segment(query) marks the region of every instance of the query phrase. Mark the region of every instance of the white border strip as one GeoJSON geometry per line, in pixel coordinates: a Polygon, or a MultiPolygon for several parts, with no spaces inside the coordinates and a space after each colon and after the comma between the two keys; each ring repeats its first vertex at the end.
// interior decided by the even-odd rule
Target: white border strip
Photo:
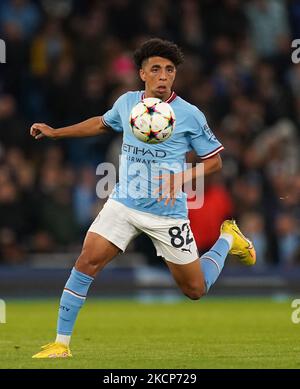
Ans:
{"type": "Polygon", "coordinates": [[[85,300],[86,298],[87,297],[80,296],[69,290],[65,289],[64,288],[64,292],[71,294],[71,295],[80,299],[85,300]]]}

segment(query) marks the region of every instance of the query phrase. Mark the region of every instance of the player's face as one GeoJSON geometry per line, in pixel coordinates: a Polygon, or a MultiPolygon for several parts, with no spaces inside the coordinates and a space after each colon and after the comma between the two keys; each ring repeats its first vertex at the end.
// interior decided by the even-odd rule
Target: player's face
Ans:
{"type": "Polygon", "coordinates": [[[171,90],[175,79],[176,73],[176,69],[174,64],[168,59],[156,56],[148,58],[143,64],[142,68],[140,70],[140,75],[141,79],[145,82],[145,97],[155,97],[159,98],[163,100],[167,100],[171,94],[171,90]]]}

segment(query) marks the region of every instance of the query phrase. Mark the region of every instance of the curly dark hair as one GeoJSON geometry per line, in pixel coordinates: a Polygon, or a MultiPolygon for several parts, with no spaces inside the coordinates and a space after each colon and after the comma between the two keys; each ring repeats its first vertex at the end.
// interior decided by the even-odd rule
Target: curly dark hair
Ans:
{"type": "Polygon", "coordinates": [[[157,56],[160,57],[165,58],[173,62],[176,67],[181,64],[184,60],[183,54],[181,50],[175,43],[165,40],[158,38],[150,39],[143,43],[141,47],[137,49],[134,53],[134,61],[138,68],[141,68],[144,61],[151,57],[157,56]]]}

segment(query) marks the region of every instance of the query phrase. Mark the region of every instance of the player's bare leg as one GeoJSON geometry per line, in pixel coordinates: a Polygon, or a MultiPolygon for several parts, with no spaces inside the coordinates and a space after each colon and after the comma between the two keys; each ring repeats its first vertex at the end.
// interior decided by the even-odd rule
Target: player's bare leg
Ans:
{"type": "Polygon", "coordinates": [[[223,268],[225,260],[228,254],[232,254],[237,256],[242,264],[249,266],[255,265],[256,255],[252,242],[242,234],[234,220],[227,220],[222,223],[220,231],[220,237],[209,251],[202,255],[200,259],[184,265],[176,264],[167,261],[167,264],[172,274],[178,285],[185,295],[192,299],[198,299],[207,293],[219,276],[223,268]]]}
{"type": "Polygon", "coordinates": [[[34,355],[33,358],[63,358],[72,356],[69,346],[71,336],[78,313],[86,298],[88,290],[96,274],[120,252],[119,248],[100,235],[92,232],[88,232],[83,245],[82,251],[77,261],[65,286],[60,302],[57,329],[57,336],[55,342],[42,347],[42,351],[34,355]]]}
{"type": "Polygon", "coordinates": [[[184,294],[191,299],[196,300],[200,299],[206,292],[205,281],[203,272],[202,272],[199,259],[197,259],[189,264],[181,265],[177,264],[167,261],[166,262],[177,284],[184,294]]]}
{"type": "Polygon", "coordinates": [[[82,251],[75,264],[75,269],[79,271],[92,277],[95,277],[97,273],[101,270],[120,252],[119,248],[100,235],[96,233],[92,232],[88,232],[84,241],[82,251]]]}

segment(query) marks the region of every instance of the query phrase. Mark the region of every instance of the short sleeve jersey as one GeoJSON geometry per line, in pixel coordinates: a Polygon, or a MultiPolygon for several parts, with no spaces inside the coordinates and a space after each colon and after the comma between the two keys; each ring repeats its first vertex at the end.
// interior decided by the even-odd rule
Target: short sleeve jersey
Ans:
{"type": "Polygon", "coordinates": [[[123,141],[121,153],[119,173],[119,181],[116,185],[110,197],[133,209],[158,215],[181,219],[187,219],[187,203],[186,194],[182,192],[177,198],[174,205],[169,204],[165,206],[164,201],[158,202],[153,193],[159,181],[154,178],[161,172],[170,171],[174,173],[185,170],[185,161],[186,153],[193,149],[201,159],[206,159],[219,153],[223,148],[222,144],[218,141],[209,127],[203,113],[196,107],[173,93],[167,101],[171,105],[176,117],[176,126],[170,138],[160,144],[150,144],[142,142],[135,137],[131,129],[129,119],[131,110],[144,96],[144,91],[126,92],[117,99],[112,108],[103,115],[103,120],[106,125],[119,132],[123,132],[123,141]]]}

